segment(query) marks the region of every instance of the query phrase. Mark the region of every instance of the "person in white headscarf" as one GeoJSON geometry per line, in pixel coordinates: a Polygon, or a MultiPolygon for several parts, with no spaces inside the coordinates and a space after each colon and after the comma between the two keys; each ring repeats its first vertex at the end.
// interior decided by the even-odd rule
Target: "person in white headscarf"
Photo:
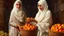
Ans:
{"type": "Polygon", "coordinates": [[[38,26],[38,32],[37,36],[48,36],[48,29],[50,24],[52,24],[52,16],[50,10],[48,8],[47,2],[45,0],[41,0],[39,1],[38,2],[38,13],[36,15],[35,19],[38,21],[36,25],[38,26]]]}
{"type": "Polygon", "coordinates": [[[9,28],[9,36],[16,36],[20,35],[18,31],[15,27],[17,27],[17,23],[18,24],[24,25],[21,23],[25,22],[26,16],[25,12],[22,10],[22,2],[20,0],[16,0],[14,4],[13,8],[11,12],[9,23],[10,27],[9,28]]]}

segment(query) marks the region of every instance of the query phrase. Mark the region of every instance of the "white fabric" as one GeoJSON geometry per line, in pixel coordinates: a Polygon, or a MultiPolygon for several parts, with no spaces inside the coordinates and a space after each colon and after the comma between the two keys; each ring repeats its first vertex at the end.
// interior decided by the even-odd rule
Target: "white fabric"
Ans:
{"type": "Polygon", "coordinates": [[[48,34],[47,35],[48,31],[48,28],[51,23],[52,25],[52,19],[50,10],[48,10],[48,6],[45,0],[40,0],[38,3],[38,4],[43,6],[44,8],[44,10],[43,11],[38,8],[38,14],[37,12],[35,19],[39,22],[37,24],[39,31],[38,30],[38,35],[36,36],[47,36],[48,34]]]}
{"type": "MultiPolygon", "coordinates": [[[[17,24],[21,24],[22,21],[23,23],[26,17],[25,13],[22,11],[22,7],[21,9],[17,9],[16,7],[16,3],[20,2],[22,6],[22,2],[20,0],[16,0],[18,1],[15,1],[13,8],[11,12],[9,23],[9,24],[13,24],[11,25],[16,26],[17,24]]],[[[11,26],[10,25],[9,32],[9,36],[17,36],[18,32],[17,29],[11,26]]]]}
{"type": "Polygon", "coordinates": [[[42,0],[38,2],[38,4],[43,6],[44,7],[43,11],[39,9],[39,6],[38,8],[38,12],[36,18],[36,19],[40,21],[44,19],[43,18],[46,13],[48,9],[48,6],[45,0],[42,0]],[[42,14],[43,14],[43,15],[42,16],[42,14]],[[38,16],[39,15],[41,16],[38,16]],[[38,19],[38,17],[39,17],[39,18],[38,19]]]}

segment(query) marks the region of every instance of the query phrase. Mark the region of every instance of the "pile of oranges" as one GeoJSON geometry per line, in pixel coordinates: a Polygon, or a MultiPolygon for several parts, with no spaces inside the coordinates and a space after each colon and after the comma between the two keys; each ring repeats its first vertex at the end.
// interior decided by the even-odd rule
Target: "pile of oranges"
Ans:
{"type": "Polygon", "coordinates": [[[51,31],[56,32],[64,32],[64,24],[56,24],[51,27],[51,31]]]}
{"type": "Polygon", "coordinates": [[[34,25],[26,23],[23,27],[22,25],[22,29],[25,30],[34,30],[38,28],[34,25]]]}
{"type": "Polygon", "coordinates": [[[33,30],[37,29],[37,26],[36,25],[32,25],[34,24],[30,22],[37,22],[34,18],[30,17],[32,18],[29,17],[27,18],[26,19],[25,25],[22,26],[18,25],[17,25],[20,29],[27,30],[33,30]]]}

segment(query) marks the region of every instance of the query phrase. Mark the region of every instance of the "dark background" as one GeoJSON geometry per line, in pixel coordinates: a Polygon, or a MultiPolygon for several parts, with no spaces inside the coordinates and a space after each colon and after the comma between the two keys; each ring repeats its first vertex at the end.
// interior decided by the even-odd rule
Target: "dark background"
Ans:
{"type": "MultiPolygon", "coordinates": [[[[53,24],[58,23],[64,23],[64,18],[63,20],[64,16],[61,16],[64,14],[63,11],[58,10],[60,9],[59,6],[60,8],[59,4],[60,6],[64,1],[62,0],[46,0],[48,4],[49,8],[51,11],[53,19],[53,24]],[[61,13],[60,14],[60,12],[61,12],[61,13]]],[[[38,0],[21,0],[23,4],[24,11],[25,11],[28,17],[35,17],[36,14],[38,10],[37,8],[37,4],[38,0]]],[[[5,7],[4,14],[4,31],[8,31],[8,25],[10,14],[11,11],[13,7],[13,5],[15,1],[16,0],[4,0],[4,9],[5,7]]]]}

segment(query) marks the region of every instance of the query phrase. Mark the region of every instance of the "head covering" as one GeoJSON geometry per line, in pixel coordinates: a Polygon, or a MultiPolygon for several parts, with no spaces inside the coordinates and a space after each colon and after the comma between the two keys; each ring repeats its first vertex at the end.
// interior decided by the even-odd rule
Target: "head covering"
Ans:
{"type": "Polygon", "coordinates": [[[20,2],[21,4],[22,6],[22,4],[21,0],[16,0],[13,6],[13,8],[11,12],[11,15],[13,15],[17,18],[21,18],[17,20],[21,20],[24,16],[25,12],[21,9],[23,8],[19,9],[16,8],[16,3],[20,2]]]}
{"type": "MultiPolygon", "coordinates": [[[[22,4],[21,0],[16,0],[13,6],[13,10],[18,10],[16,7],[16,5],[19,1],[22,6],[22,4]]],[[[19,9],[22,10],[22,9],[23,8],[19,9]]]]}
{"type": "Polygon", "coordinates": [[[11,12],[10,19],[10,23],[15,25],[21,23],[19,22],[24,22],[25,16],[25,12],[21,9],[17,9],[16,7],[16,3],[19,2],[22,4],[23,3],[19,0],[16,0],[14,4],[13,8],[11,12]],[[11,21],[12,21],[12,22],[11,23],[11,21]]]}
{"type": "Polygon", "coordinates": [[[41,11],[38,7],[38,10],[42,12],[46,12],[48,10],[48,6],[46,0],[42,0],[38,1],[38,4],[43,6],[44,10],[41,11]]]}
{"type": "Polygon", "coordinates": [[[36,15],[35,19],[38,21],[42,21],[43,20],[45,16],[47,11],[48,11],[48,6],[46,1],[45,0],[41,0],[37,2],[39,3],[38,4],[43,6],[44,9],[42,10],[40,10],[38,6],[38,13],[36,15]]]}
{"type": "MultiPolygon", "coordinates": [[[[19,1],[21,5],[23,5],[22,4],[21,0],[16,0],[14,3],[13,8],[11,12],[11,13],[14,12],[14,16],[15,15],[19,16],[22,15],[23,11],[22,13],[22,8],[20,9],[17,8],[16,5],[19,1]]],[[[23,6],[21,6],[21,7],[22,7],[23,6]]]]}

